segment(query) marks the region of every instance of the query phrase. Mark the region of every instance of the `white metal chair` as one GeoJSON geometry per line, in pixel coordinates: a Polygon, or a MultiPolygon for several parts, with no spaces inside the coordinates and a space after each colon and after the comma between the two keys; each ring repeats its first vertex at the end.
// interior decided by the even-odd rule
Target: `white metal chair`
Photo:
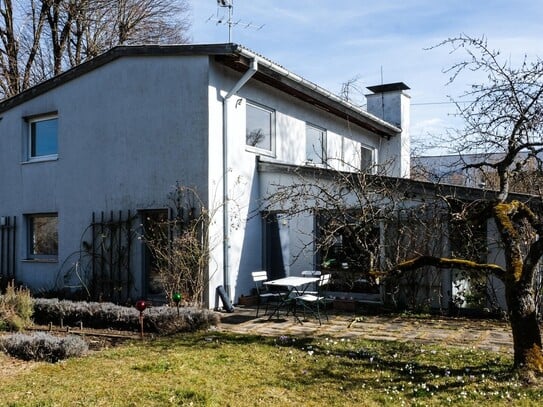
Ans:
{"type": "Polygon", "coordinates": [[[256,317],[258,317],[260,308],[262,303],[265,303],[266,306],[264,315],[266,315],[268,311],[268,307],[270,302],[276,302],[281,300],[286,293],[273,291],[269,291],[267,287],[262,283],[268,280],[267,271],[255,271],[251,273],[255,286],[258,298],[257,307],[256,317]]]}
{"type": "MultiPolygon", "coordinates": [[[[301,272],[301,276],[304,277],[317,277],[322,275],[321,271],[317,270],[305,270],[301,272]]],[[[317,295],[317,287],[316,282],[315,284],[311,284],[310,289],[311,290],[305,290],[304,293],[308,293],[312,294],[317,295]]]]}
{"type": "Polygon", "coordinates": [[[328,321],[328,317],[326,309],[327,302],[331,302],[325,295],[325,290],[330,281],[330,274],[322,274],[316,284],[317,285],[317,289],[316,293],[305,293],[297,297],[296,298],[296,304],[301,306],[305,317],[306,310],[311,312],[318,320],[320,325],[322,325],[321,318],[321,310],[323,311],[328,321]]]}

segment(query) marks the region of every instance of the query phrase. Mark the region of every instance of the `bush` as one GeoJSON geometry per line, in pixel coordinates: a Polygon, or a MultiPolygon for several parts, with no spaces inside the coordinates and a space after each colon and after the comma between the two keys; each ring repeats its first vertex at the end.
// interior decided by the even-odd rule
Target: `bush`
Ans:
{"type": "Polygon", "coordinates": [[[77,336],[56,337],[46,333],[38,332],[31,335],[19,334],[20,333],[5,336],[0,339],[0,347],[3,351],[11,356],[24,360],[47,361],[53,363],[70,357],[83,356],[88,350],[88,346],[84,340],[77,336]]]}
{"type": "MultiPolygon", "coordinates": [[[[110,303],[61,301],[54,299],[34,299],[34,321],[39,324],[58,323],[62,320],[65,325],[78,326],[82,323],[85,327],[101,329],[112,329],[136,331],[140,330],[139,311],[132,307],[121,306],[110,303]]],[[[178,317],[177,309],[173,307],[162,306],[148,308],[144,313],[144,331],[162,334],[170,334],[178,332],[190,332],[208,328],[218,323],[218,316],[210,310],[187,307],[181,308],[178,317]]]]}
{"type": "Polygon", "coordinates": [[[22,288],[16,288],[13,283],[14,282],[8,284],[4,295],[0,295],[0,330],[12,330],[19,331],[31,323],[31,319],[33,312],[33,302],[29,290],[22,288]]]}

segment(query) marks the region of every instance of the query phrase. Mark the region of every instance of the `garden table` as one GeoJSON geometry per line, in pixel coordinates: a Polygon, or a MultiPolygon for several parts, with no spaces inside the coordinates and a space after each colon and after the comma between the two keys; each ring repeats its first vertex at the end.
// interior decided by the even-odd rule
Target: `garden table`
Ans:
{"type": "Polygon", "coordinates": [[[281,297],[276,307],[269,317],[270,320],[274,315],[278,314],[281,309],[287,309],[287,315],[291,310],[294,316],[301,325],[302,322],[297,315],[296,310],[295,298],[304,294],[305,290],[309,287],[309,285],[318,281],[320,277],[316,276],[311,277],[299,276],[289,276],[278,279],[264,282],[263,284],[269,287],[279,287],[286,288],[285,294],[281,297]]]}

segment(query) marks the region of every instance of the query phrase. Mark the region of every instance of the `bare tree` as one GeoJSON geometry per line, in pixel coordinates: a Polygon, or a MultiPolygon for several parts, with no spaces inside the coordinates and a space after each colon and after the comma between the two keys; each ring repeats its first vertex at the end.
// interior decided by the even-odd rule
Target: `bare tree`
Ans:
{"type": "Polygon", "coordinates": [[[528,162],[536,163],[536,168],[541,168],[540,156],[543,146],[543,62],[539,59],[530,62],[526,56],[519,67],[513,67],[511,61],[501,58],[500,53],[488,47],[486,40],[462,36],[444,41],[441,46],[450,45],[454,51],[463,51],[467,53],[466,59],[450,68],[451,82],[466,70],[485,72],[487,79],[486,83],[473,85],[466,95],[473,101],[465,107],[458,105],[460,115],[465,119],[466,127],[452,141],[460,154],[484,151],[479,161],[467,164],[464,168],[476,168],[483,172],[493,171],[496,182],[496,198],[479,201],[464,209],[465,219],[492,219],[497,227],[505,257],[505,266],[487,265],[477,262],[465,264],[461,258],[445,259],[428,256],[416,258],[398,265],[398,269],[405,270],[424,265],[440,267],[486,268],[504,282],[506,299],[514,340],[514,363],[517,368],[525,367],[529,370],[543,372],[543,360],[541,336],[537,319],[536,298],[536,285],[538,266],[543,254],[543,224],[540,201],[533,205],[510,198],[512,180],[529,170],[528,162]]]}
{"type": "Polygon", "coordinates": [[[150,43],[185,43],[189,41],[187,33],[190,26],[189,17],[189,4],[187,0],[28,0],[17,2],[10,0],[2,0],[0,4],[0,98],[13,96],[42,80],[94,57],[114,46],[150,43]]]}
{"type": "Polygon", "coordinates": [[[22,10],[10,0],[5,0],[0,2],[0,76],[0,97],[4,96],[8,97],[16,94],[28,87],[32,84],[33,67],[40,50],[40,43],[48,7],[45,2],[38,6],[35,1],[30,2],[28,13],[31,17],[31,25],[26,24],[24,20],[20,22],[22,10]]]}

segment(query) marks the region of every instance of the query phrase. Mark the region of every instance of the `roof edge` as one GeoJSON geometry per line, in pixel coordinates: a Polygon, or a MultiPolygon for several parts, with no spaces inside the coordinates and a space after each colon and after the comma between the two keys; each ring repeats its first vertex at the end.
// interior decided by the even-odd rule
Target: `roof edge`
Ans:
{"type": "MultiPolygon", "coordinates": [[[[380,175],[368,175],[371,179],[395,182],[395,185],[402,186],[414,192],[423,193],[427,193],[431,191],[435,193],[453,195],[460,199],[474,200],[481,199],[495,199],[500,191],[473,187],[461,186],[451,184],[437,183],[426,181],[415,180],[411,178],[403,178],[380,175]]],[[[336,172],[346,175],[358,173],[345,172],[333,169],[313,166],[304,166],[289,163],[274,161],[260,157],[257,157],[257,168],[260,173],[284,173],[293,175],[302,173],[307,175],[318,174],[320,178],[328,176],[332,177],[336,172]]],[[[513,199],[521,200],[524,202],[541,202],[541,198],[535,195],[520,193],[510,193],[509,196],[513,199]]]]}
{"type": "Polygon", "coordinates": [[[6,99],[0,102],[0,114],[31,99],[47,92],[52,89],[109,63],[122,57],[139,56],[184,55],[224,55],[235,54],[237,49],[237,45],[230,43],[224,43],[222,44],[198,44],[176,45],[148,45],[126,46],[117,46],[79,65],[69,69],[60,74],[35,85],[14,96],[6,99]]]}

